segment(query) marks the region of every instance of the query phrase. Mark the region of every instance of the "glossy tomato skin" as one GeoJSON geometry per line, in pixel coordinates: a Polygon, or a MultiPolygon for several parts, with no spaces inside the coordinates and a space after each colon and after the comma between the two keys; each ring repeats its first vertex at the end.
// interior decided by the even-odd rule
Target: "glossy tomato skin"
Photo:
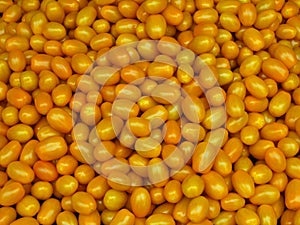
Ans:
{"type": "Polygon", "coordinates": [[[59,158],[63,156],[67,153],[68,148],[66,142],[63,137],[57,136],[53,136],[55,137],[50,137],[44,140],[39,143],[38,144],[36,148],[36,152],[38,156],[41,160],[48,161],[54,160],[59,158]]]}
{"type": "Polygon", "coordinates": [[[39,0],[26,1],[0,0],[0,123],[0,225],[47,224],[68,225],[94,225],[98,224],[127,225],[171,225],[176,224],[201,225],[243,225],[297,224],[300,217],[300,160],[298,156],[300,143],[300,61],[300,34],[299,1],[267,0],[238,1],[186,0],[39,0]]]}
{"type": "Polygon", "coordinates": [[[131,197],[130,198],[131,207],[134,214],[138,217],[145,217],[150,212],[151,206],[151,200],[149,192],[144,188],[136,188],[132,193],[131,197]]]}
{"type": "Polygon", "coordinates": [[[34,180],[35,176],[34,172],[31,168],[30,166],[23,162],[19,161],[14,161],[9,164],[6,171],[8,175],[10,178],[23,184],[30,183],[34,180]]]}
{"type": "Polygon", "coordinates": [[[299,197],[296,187],[297,189],[300,184],[300,183],[299,179],[292,179],[288,184],[285,190],[285,203],[287,208],[292,209],[296,209],[299,205],[299,197]]]}
{"type": "Polygon", "coordinates": [[[4,186],[0,191],[0,204],[4,206],[11,206],[15,204],[21,200],[24,196],[25,194],[25,190],[22,184],[18,182],[12,181],[12,182],[4,186]]]}

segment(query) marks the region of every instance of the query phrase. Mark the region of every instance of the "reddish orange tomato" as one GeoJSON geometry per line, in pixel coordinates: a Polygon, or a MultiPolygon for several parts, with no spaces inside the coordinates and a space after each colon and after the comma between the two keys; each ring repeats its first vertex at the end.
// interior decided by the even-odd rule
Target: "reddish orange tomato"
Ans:
{"type": "Polygon", "coordinates": [[[264,159],[265,155],[265,152],[271,147],[275,147],[274,143],[272,141],[263,139],[259,139],[254,145],[250,146],[249,150],[250,154],[256,158],[256,159],[260,159],[260,160],[264,159]]]}
{"type": "Polygon", "coordinates": [[[288,48],[290,47],[283,45],[280,45],[276,46],[272,54],[273,57],[279,60],[289,69],[293,67],[297,62],[296,59],[296,55],[292,48],[288,48]]]}
{"type": "Polygon", "coordinates": [[[40,180],[45,181],[53,181],[57,179],[58,175],[55,165],[51,162],[43,161],[39,160],[34,164],[33,169],[35,174],[40,180]]]}
{"type": "Polygon", "coordinates": [[[225,153],[229,158],[232,163],[236,162],[241,155],[243,150],[243,144],[239,138],[233,137],[228,140],[223,147],[223,149],[225,153]]]}
{"type": "Polygon", "coordinates": [[[280,219],[280,223],[283,224],[293,224],[294,218],[296,218],[295,215],[295,211],[293,210],[287,210],[283,211],[283,212],[280,219]]]}

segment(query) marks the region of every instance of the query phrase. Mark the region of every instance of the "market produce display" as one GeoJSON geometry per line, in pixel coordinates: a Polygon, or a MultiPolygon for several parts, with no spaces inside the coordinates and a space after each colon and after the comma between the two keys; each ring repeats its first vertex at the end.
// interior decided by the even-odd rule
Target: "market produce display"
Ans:
{"type": "Polygon", "coordinates": [[[253,225],[300,224],[300,159],[299,155],[300,135],[300,0],[294,0],[56,0],[0,0],[0,225],[143,225],[253,225]]]}

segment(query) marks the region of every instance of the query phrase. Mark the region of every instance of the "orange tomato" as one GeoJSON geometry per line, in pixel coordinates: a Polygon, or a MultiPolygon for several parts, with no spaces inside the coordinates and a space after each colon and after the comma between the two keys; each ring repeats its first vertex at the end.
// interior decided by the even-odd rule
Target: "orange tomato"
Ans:
{"type": "Polygon", "coordinates": [[[53,160],[58,159],[66,154],[68,149],[65,139],[59,136],[53,136],[55,137],[51,137],[47,138],[39,143],[38,144],[36,147],[36,153],[40,159],[45,161],[49,161],[53,160]]]}
{"type": "Polygon", "coordinates": [[[132,211],[137,217],[143,217],[147,216],[150,211],[151,207],[151,200],[149,192],[144,188],[140,187],[134,189],[130,198],[130,202],[132,211]]]}
{"type": "Polygon", "coordinates": [[[5,185],[0,191],[0,204],[3,206],[11,206],[17,203],[23,198],[25,194],[25,190],[22,184],[18,182],[14,181],[11,181],[11,182],[5,185]]]}

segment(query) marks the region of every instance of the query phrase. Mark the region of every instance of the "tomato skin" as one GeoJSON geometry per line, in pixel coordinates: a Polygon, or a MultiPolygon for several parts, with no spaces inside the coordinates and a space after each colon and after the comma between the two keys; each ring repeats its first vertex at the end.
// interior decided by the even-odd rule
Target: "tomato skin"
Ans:
{"type": "Polygon", "coordinates": [[[20,218],[11,223],[13,225],[20,225],[24,224],[33,225],[38,225],[39,223],[35,218],[29,217],[22,217],[24,218],[20,218]]]}
{"type": "Polygon", "coordinates": [[[298,179],[292,179],[287,185],[286,189],[285,190],[285,204],[288,209],[297,209],[300,205],[300,196],[298,191],[300,186],[300,180],[298,179]]]}
{"type": "Polygon", "coordinates": [[[79,183],[78,182],[75,177],[69,175],[65,175],[60,177],[55,181],[55,190],[60,194],[63,196],[70,196],[74,194],[77,191],[79,183]]]}
{"type": "Polygon", "coordinates": [[[10,207],[1,207],[0,212],[2,216],[2,218],[0,220],[0,224],[9,224],[16,220],[17,216],[16,210],[14,208],[10,207]]]}
{"type": "Polygon", "coordinates": [[[21,201],[17,203],[16,209],[19,215],[25,217],[29,216],[27,217],[35,216],[38,212],[40,209],[40,204],[38,200],[34,197],[30,195],[26,195],[21,201]]]}
{"type": "Polygon", "coordinates": [[[25,143],[31,139],[33,137],[34,133],[32,127],[28,125],[21,123],[20,123],[10,127],[7,131],[7,136],[9,140],[16,140],[20,142],[21,143],[25,143]]]}
{"type": "Polygon", "coordinates": [[[260,133],[262,138],[265,139],[273,141],[278,141],[287,136],[288,134],[288,129],[287,125],[276,122],[274,122],[272,123],[267,124],[261,129],[260,133]]]}
{"type": "Polygon", "coordinates": [[[258,215],[261,221],[261,225],[262,224],[270,225],[275,224],[273,225],[277,224],[277,220],[275,212],[272,206],[268,205],[262,205],[258,207],[257,212],[258,215]]]}
{"type": "Polygon", "coordinates": [[[228,188],[223,177],[221,175],[214,171],[211,171],[201,176],[204,181],[205,185],[205,191],[209,196],[210,197],[217,200],[223,199],[228,193],[228,188]]]}
{"type": "Polygon", "coordinates": [[[0,225],[49,225],[108,225],[180,225],[228,225],[275,225],[279,220],[283,224],[300,224],[300,147],[300,0],[125,0],[17,0],[0,0],[0,121],[0,225]],[[130,43],[128,47],[115,51],[111,50],[130,43]]]}
{"type": "Polygon", "coordinates": [[[138,217],[145,217],[150,212],[151,204],[151,200],[149,192],[144,188],[136,188],[132,193],[131,197],[130,198],[130,202],[133,213],[138,217]]]}
{"type": "Polygon", "coordinates": [[[12,105],[19,109],[21,109],[23,106],[31,103],[32,99],[31,95],[29,93],[18,87],[13,87],[7,91],[7,101],[12,105]]]}
{"type": "Polygon", "coordinates": [[[34,172],[29,165],[28,165],[24,162],[18,161],[14,161],[9,164],[6,171],[8,175],[10,178],[23,184],[31,183],[34,180],[35,176],[34,172]]]}
{"type": "Polygon", "coordinates": [[[85,215],[87,215],[95,211],[96,209],[96,202],[94,198],[88,193],[79,191],[72,195],[72,205],[74,210],[79,213],[85,215]]]}
{"type": "MultiPolygon", "coordinates": [[[[86,54],[88,51],[87,46],[82,42],[78,40],[74,39],[69,39],[65,41],[64,41],[61,47],[63,53],[68,56],[72,56],[76,54],[82,53],[86,54]]],[[[66,71],[68,71],[67,69],[66,71]]]]}
{"type": "Polygon", "coordinates": [[[101,218],[99,212],[97,210],[92,213],[88,215],[86,215],[80,214],[78,217],[78,224],[81,225],[89,224],[90,225],[94,225],[101,224],[101,218]]]}
{"type": "Polygon", "coordinates": [[[71,115],[67,114],[69,113],[67,112],[61,108],[53,108],[49,110],[46,117],[49,124],[52,127],[59,132],[64,133],[68,133],[71,131],[73,123],[71,115]]]}
{"type": "Polygon", "coordinates": [[[146,220],[145,224],[148,225],[155,225],[162,224],[175,225],[175,222],[171,215],[160,213],[156,214],[154,214],[148,217],[146,220]]]}
{"type": "Polygon", "coordinates": [[[121,210],[117,212],[117,213],[113,219],[110,224],[114,225],[123,224],[127,224],[129,225],[134,224],[135,218],[134,214],[129,211],[130,210],[125,209],[121,209],[121,210]]]}
{"type": "Polygon", "coordinates": [[[286,168],[287,164],[286,159],[283,152],[278,148],[270,148],[266,151],[265,155],[265,159],[266,163],[274,172],[279,172],[277,173],[283,172],[286,168]]]}
{"type": "Polygon", "coordinates": [[[233,186],[237,192],[238,193],[243,197],[246,198],[248,198],[254,195],[255,193],[255,189],[254,182],[252,178],[249,174],[244,171],[240,170],[237,170],[232,176],[232,182],[233,186]]]}
{"type": "Polygon", "coordinates": [[[58,173],[57,173],[55,165],[51,162],[39,160],[40,161],[35,162],[34,166],[33,164],[33,169],[35,174],[40,180],[45,181],[50,181],[48,182],[55,181],[58,177],[58,173]]]}
{"type": "Polygon", "coordinates": [[[0,166],[5,167],[7,167],[11,162],[16,161],[21,153],[22,149],[22,147],[19,141],[13,140],[9,142],[4,146],[2,148],[0,151],[0,166]]]}
{"type": "Polygon", "coordinates": [[[53,187],[51,183],[46,181],[38,181],[32,185],[31,192],[32,196],[39,200],[46,200],[50,198],[52,196],[53,192],[53,187]]]}
{"type": "Polygon", "coordinates": [[[278,47],[276,47],[273,53],[273,57],[279,60],[289,69],[293,67],[296,63],[296,56],[294,51],[290,48],[286,46],[282,45],[278,45],[278,47]]]}
{"type": "Polygon", "coordinates": [[[254,204],[260,204],[258,205],[265,204],[272,204],[276,202],[280,197],[280,193],[278,189],[272,185],[268,184],[264,184],[262,185],[256,186],[255,190],[255,194],[250,198],[250,202],[254,204]]]}
{"type": "Polygon", "coordinates": [[[277,82],[284,82],[288,76],[289,73],[287,68],[286,67],[282,62],[278,60],[273,58],[270,58],[263,61],[262,66],[262,71],[269,77],[277,82]]]}
{"type": "Polygon", "coordinates": [[[43,203],[41,206],[40,210],[37,215],[37,219],[39,223],[44,224],[50,224],[54,223],[58,214],[60,213],[61,209],[60,201],[56,199],[52,198],[50,198],[43,202],[43,203]]]}
{"type": "Polygon", "coordinates": [[[276,117],[280,117],[286,114],[290,107],[291,103],[291,96],[288,92],[284,91],[278,91],[272,98],[269,104],[268,109],[272,116],[276,117]]]}
{"type": "Polygon", "coordinates": [[[242,25],[247,26],[252,26],[254,24],[257,17],[257,12],[254,4],[252,3],[244,3],[246,4],[241,4],[238,10],[238,15],[240,22],[241,20],[242,25]]]}
{"type": "Polygon", "coordinates": [[[190,174],[192,175],[189,175],[183,180],[182,185],[182,191],[184,195],[188,198],[193,198],[201,195],[204,190],[205,184],[201,176],[194,174],[190,174]]]}
{"type": "Polygon", "coordinates": [[[51,68],[51,62],[53,58],[54,57],[49,55],[43,54],[37,54],[33,56],[32,55],[31,62],[31,68],[34,72],[38,74],[39,73],[44,70],[50,70],[51,68]]]}
{"type": "Polygon", "coordinates": [[[252,50],[254,51],[258,51],[262,49],[264,46],[265,45],[263,37],[259,30],[258,30],[254,28],[247,28],[243,34],[243,40],[248,47],[252,50]]]}
{"type": "Polygon", "coordinates": [[[188,205],[187,212],[187,217],[193,222],[198,223],[196,222],[201,222],[206,216],[208,212],[209,207],[209,203],[207,199],[204,197],[202,195],[191,200],[188,205]]]}
{"type": "Polygon", "coordinates": [[[65,27],[61,24],[57,22],[49,22],[43,27],[42,32],[43,36],[47,38],[48,39],[55,40],[59,40],[63,39],[66,35],[66,31],[65,27]]]}
{"type": "Polygon", "coordinates": [[[63,156],[67,153],[68,147],[66,143],[65,139],[59,136],[53,136],[55,137],[50,137],[38,143],[38,144],[36,147],[36,153],[40,159],[45,161],[49,161],[53,160],[58,159],[63,156]]]}
{"type": "Polygon", "coordinates": [[[51,64],[51,68],[54,73],[61,79],[63,80],[67,80],[72,74],[72,70],[70,65],[66,60],[65,58],[58,56],[56,56],[52,59],[51,64]]]}
{"type": "Polygon", "coordinates": [[[182,223],[186,223],[190,220],[187,217],[187,210],[190,200],[189,198],[183,197],[175,206],[172,214],[174,219],[182,223]]]}
{"type": "Polygon", "coordinates": [[[13,181],[10,183],[5,185],[0,191],[0,204],[3,206],[11,206],[15,204],[21,200],[24,196],[25,194],[25,190],[22,184],[18,182],[13,181]]]}
{"type": "Polygon", "coordinates": [[[242,208],[238,210],[235,216],[235,220],[236,220],[238,224],[253,224],[258,225],[260,224],[260,220],[257,214],[253,211],[249,209],[245,208],[242,208]]]}
{"type": "Polygon", "coordinates": [[[227,211],[235,211],[241,208],[245,205],[245,199],[243,198],[239,195],[235,193],[229,193],[226,197],[221,200],[221,205],[222,209],[226,210],[227,211]]]}

